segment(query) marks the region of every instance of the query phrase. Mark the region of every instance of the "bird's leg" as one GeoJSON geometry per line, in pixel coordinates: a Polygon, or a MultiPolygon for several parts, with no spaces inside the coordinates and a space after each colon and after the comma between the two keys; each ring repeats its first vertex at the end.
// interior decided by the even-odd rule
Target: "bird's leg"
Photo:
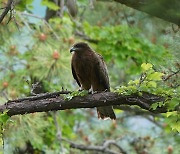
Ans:
{"type": "Polygon", "coordinates": [[[93,88],[91,87],[92,94],[95,94],[99,92],[97,91],[93,91],[93,88]]]}

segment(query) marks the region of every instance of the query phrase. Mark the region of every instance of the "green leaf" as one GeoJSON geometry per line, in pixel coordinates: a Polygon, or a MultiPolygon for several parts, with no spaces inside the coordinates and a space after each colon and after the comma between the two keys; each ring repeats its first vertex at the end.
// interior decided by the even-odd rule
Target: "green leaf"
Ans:
{"type": "Polygon", "coordinates": [[[171,100],[167,102],[168,110],[174,110],[177,105],[178,107],[180,100],[177,98],[172,98],[171,100]]]}
{"type": "Polygon", "coordinates": [[[159,102],[158,105],[160,107],[164,106],[164,103],[163,102],[159,102]]]}
{"type": "Polygon", "coordinates": [[[57,17],[53,17],[55,18],[51,18],[50,17],[49,22],[55,24],[60,24],[62,22],[61,18],[57,17]]]}
{"type": "Polygon", "coordinates": [[[153,81],[149,81],[147,84],[148,87],[151,87],[156,88],[157,87],[157,83],[153,81]]]}
{"type": "Polygon", "coordinates": [[[151,109],[156,110],[157,106],[158,108],[158,103],[154,103],[151,105],[151,109]]]}
{"type": "Polygon", "coordinates": [[[114,111],[117,115],[118,114],[123,112],[123,110],[118,109],[114,109],[114,111]]]}
{"type": "Polygon", "coordinates": [[[0,114],[0,124],[5,124],[8,120],[10,118],[7,113],[9,111],[4,111],[4,112],[0,114]]]}
{"type": "Polygon", "coordinates": [[[176,131],[180,132],[180,122],[175,123],[171,124],[171,126],[172,130],[176,130],[176,131]]]}
{"type": "Polygon", "coordinates": [[[168,123],[172,130],[180,132],[180,116],[178,112],[176,111],[172,111],[174,112],[168,112],[165,114],[167,117],[166,122],[168,123]]]}
{"type": "Polygon", "coordinates": [[[22,11],[26,9],[31,9],[34,7],[31,5],[33,2],[33,0],[22,0],[21,2],[20,0],[16,6],[16,9],[22,11]]]}
{"type": "Polygon", "coordinates": [[[148,63],[143,63],[141,66],[141,67],[144,72],[152,68],[152,64],[148,63]]]}
{"type": "Polygon", "coordinates": [[[139,84],[139,80],[137,78],[136,80],[132,81],[134,80],[130,80],[128,83],[128,85],[138,85],[139,84]]]}
{"type": "Polygon", "coordinates": [[[157,80],[162,80],[162,77],[164,74],[160,72],[155,72],[153,73],[148,75],[147,78],[150,80],[159,81],[157,80]]]}
{"type": "Polygon", "coordinates": [[[172,111],[174,112],[167,112],[166,115],[168,117],[173,116],[177,114],[177,111],[172,111]]]}
{"type": "Polygon", "coordinates": [[[88,91],[87,90],[83,90],[81,91],[75,91],[70,94],[64,96],[64,99],[69,101],[70,100],[74,97],[77,96],[84,96],[88,95],[88,91]]]}

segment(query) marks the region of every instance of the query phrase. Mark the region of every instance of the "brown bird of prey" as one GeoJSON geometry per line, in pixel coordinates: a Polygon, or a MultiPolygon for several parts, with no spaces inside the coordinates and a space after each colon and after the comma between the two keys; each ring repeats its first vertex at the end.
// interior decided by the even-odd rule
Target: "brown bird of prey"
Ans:
{"type": "MultiPolygon", "coordinates": [[[[81,42],[79,43],[74,44],[70,50],[71,54],[73,52],[71,63],[72,73],[75,80],[82,90],[92,90],[92,92],[109,91],[110,91],[109,79],[106,65],[101,55],[100,55],[92,50],[86,43],[81,42]]],[[[106,107],[99,107],[97,108],[98,118],[105,119],[107,118],[116,119],[115,113],[114,112],[111,105],[106,107]]]]}

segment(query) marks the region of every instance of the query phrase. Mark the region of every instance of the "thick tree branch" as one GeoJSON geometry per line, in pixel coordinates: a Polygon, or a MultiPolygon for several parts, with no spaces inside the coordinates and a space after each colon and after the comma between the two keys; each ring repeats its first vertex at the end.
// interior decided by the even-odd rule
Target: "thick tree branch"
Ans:
{"type": "Polygon", "coordinates": [[[11,6],[13,2],[13,0],[8,0],[7,4],[5,8],[0,16],[0,24],[2,22],[4,18],[11,9],[11,6]]]}
{"type": "MultiPolygon", "coordinates": [[[[138,10],[144,12],[148,14],[162,19],[172,23],[176,24],[180,26],[180,16],[179,12],[180,4],[179,0],[170,0],[172,1],[166,0],[113,0],[117,2],[118,2],[127,6],[138,10]]],[[[100,0],[103,1],[108,1],[106,0],[100,0]]]]}
{"type": "Polygon", "coordinates": [[[67,94],[71,92],[67,91],[62,91],[60,92],[41,94],[37,96],[34,96],[16,100],[9,101],[3,105],[0,106],[0,112],[2,112],[6,110],[8,110],[8,115],[11,116],[21,114],[31,113],[38,112],[44,112],[56,110],[76,109],[79,108],[91,108],[103,106],[118,105],[136,105],[142,108],[150,111],[156,113],[163,113],[168,111],[165,107],[157,108],[154,112],[151,108],[151,105],[156,102],[159,102],[164,100],[164,98],[151,94],[147,93],[143,93],[142,97],[136,94],[133,94],[129,96],[119,95],[117,93],[109,92],[105,92],[87,95],[85,96],[77,96],[69,100],[64,99],[64,96],[60,95],[61,94],[67,94]]]}

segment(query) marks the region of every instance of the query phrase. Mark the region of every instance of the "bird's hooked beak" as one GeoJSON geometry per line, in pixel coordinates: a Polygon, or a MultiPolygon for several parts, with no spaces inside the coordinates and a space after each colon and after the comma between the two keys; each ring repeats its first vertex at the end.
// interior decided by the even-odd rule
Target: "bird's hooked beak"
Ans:
{"type": "Polygon", "coordinates": [[[70,54],[71,53],[77,50],[78,49],[73,46],[70,50],[70,54]]]}

